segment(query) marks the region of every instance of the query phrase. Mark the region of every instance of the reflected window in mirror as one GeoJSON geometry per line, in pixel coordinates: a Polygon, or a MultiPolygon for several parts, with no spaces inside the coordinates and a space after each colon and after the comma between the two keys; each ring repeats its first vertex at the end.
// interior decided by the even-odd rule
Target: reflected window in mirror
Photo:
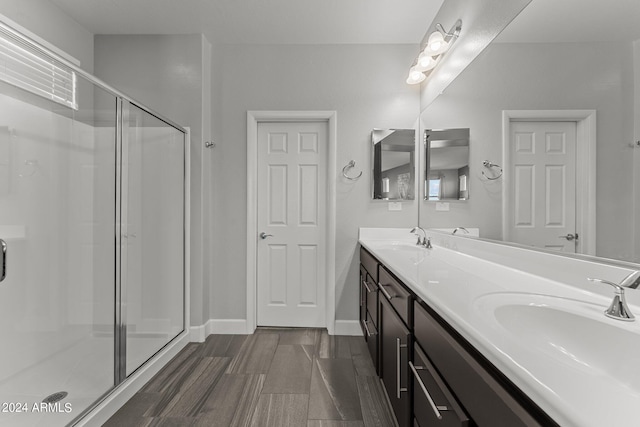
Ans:
{"type": "Polygon", "coordinates": [[[426,129],[424,135],[426,159],[425,181],[425,200],[469,200],[468,180],[469,172],[469,129],[464,127],[459,129],[426,129]]]}
{"type": "Polygon", "coordinates": [[[373,155],[372,194],[373,199],[384,200],[413,200],[415,196],[415,129],[373,129],[372,134],[373,155]]]}
{"type": "Polygon", "coordinates": [[[428,182],[428,199],[431,200],[440,200],[441,196],[440,190],[441,186],[441,180],[440,178],[436,178],[434,179],[429,179],[428,182]]]}

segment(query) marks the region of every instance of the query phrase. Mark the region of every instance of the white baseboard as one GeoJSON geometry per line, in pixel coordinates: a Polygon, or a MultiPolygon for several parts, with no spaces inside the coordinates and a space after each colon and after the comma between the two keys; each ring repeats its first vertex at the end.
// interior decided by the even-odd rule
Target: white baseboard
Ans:
{"type": "Polygon", "coordinates": [[[95,408],[88,413],[74,425],[84,427],[101,426],[156,374],[177,354],[190,342],[190,333],[184,333],[161,351],[104,398],[95,408]]]}
{"type": "Polygon", "coordinates": [[[335,335],[361,336],[363,335],[359,320],[335,320],[335,335]]]}
{"type": "Polygon", "coordinates": [[[189,328],[190,336],[190,341],[193,342],[204,342],[207,336],[206,331],[207,327],[205,323],[204,325],[196,326],[192,326],[189,328]]]}
{"type": "MultiPolygon", "coordinates": [[[[210,319],[203,325],[190,327],[190,338],[192,342],[204,342],[207,336],[213,334],[234,334],[243,335],[253,333],[247,330],[247,319],[210,319]]],[[[359,320],[336,320],[335,323],[334,335],[361,336],[362,332],[359,320]]]]}
{"type": "Polygon", "coordinates": [[[213,334],[237,334],[242,335],[247,334],[247,319],[210,319],[203,325],[190,327],[190,336],[192,342],[204,342],[207,336],[213,334]]]}

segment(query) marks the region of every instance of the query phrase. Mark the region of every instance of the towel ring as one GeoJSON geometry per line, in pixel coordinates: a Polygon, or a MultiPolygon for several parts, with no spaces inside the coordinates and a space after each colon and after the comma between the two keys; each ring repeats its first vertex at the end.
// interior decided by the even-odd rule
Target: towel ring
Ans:
{"type": "Polygon", "coordinates": [[[342,169],[342,173],[344,177],[348,179],[353,181],[358,180],[361,176],[363,172],[361,170],[360,172],[357,176],[353,177],[348,176],[347,173],[351,168],[355,167],[355,162],[356,161],[352,160],[342,169]]]}
{"type": "Polygon", "coordinates": [[[498,168],[499,172],[496,176],[492,177],[488,176],[484,171],[482,171],[482,175],[486,177],[489,180],[496,180],[500,178],[503,174],[503,170],[501,166],[498,165],[487,160],[483,161],[483,166],[489,169],[494,168],[498,168]]]}

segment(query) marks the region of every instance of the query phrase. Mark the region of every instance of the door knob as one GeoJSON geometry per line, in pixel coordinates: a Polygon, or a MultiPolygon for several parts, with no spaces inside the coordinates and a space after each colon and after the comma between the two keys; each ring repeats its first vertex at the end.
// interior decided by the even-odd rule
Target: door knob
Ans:
{"type": "Polygon", "coordinates": [[[264,232],[261,232],[259,236],[260,238],[264,240],[265,239],[269,237],[273,237],[273,235],[272,234],[268,234],[264,232]]]}
{"type": "Polygon", "coordinates": [[[559,238],[564,238],[569,241],[576,240],[577,240],[578,236],[576,233],[575,235],[570,233],[566,235],[559,236],[559,238]]]}

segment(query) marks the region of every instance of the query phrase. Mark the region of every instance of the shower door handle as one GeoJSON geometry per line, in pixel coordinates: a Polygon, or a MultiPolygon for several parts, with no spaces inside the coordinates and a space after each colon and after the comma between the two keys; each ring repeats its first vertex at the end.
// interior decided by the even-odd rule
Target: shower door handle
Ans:
{"type": "Polygon", "coordinates": [[[6,265],[7,257],[7,245],[5,241],[1,239],[0,240],[0,250],[2,257],[2,261],[0,265],[0,282],[2,282],[6,277],[6,273],[7,269],[6,265]]]}

